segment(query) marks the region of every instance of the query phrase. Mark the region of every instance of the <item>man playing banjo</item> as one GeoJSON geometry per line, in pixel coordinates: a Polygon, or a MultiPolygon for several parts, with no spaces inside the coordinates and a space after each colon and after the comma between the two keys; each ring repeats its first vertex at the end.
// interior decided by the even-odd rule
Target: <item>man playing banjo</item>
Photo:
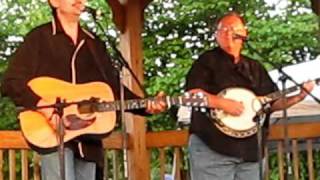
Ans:
{"type": "MultiPolygon", "coordinates": [[[[192,92],[203,92],[208,98],[208,104],[211,109],[219,109],[226,115],[232,117],[241,117],[247,114],[248,109],[253,107],[247,105],[245,101],[232,99],[219,93],[226,89],[237,87],[242,89],[246,89],[257,97],[263,97],[278,90],[276,86],[272,81],[267,72],[258,62],[243,56],[240,53],[248,34],[244,21],[240,15],[234,12],[227,14],[218,20],[215,36],[219,47],[210,50],[203,53],[193,65],[187,76],[187,80],[186,89],[192,92]]],[[[193,110],[192,114],[189,143],[190,158],[191,164],[191,175],[193,180],[255,180],[259,179],[259,168],[258,157],[257,136],[253,134],[246,135],[241,134],[224,132],[225,128],[207,114],[200,111],[193,110]]],[[[298,94],[286,98],[286,104],[281,98],[270,101],[270,112],[287,108],[303,100],[306,96],[314,87],[314,83],[311,81],[303,84],[303,89],[298,94]]],[[[269,114],[266,114],[266,119],[263,123],[262,129],[263,133],[263,146],[265,143],[269,114]]],[[[241,118],[232,121],[239,124],[244,124],[241,118]]],[[[246,97],[239,92],[235,93],[240,99],[246,97]]],[[[253,122],[254,120],[246,118],[247,121],[253,122]]]]}

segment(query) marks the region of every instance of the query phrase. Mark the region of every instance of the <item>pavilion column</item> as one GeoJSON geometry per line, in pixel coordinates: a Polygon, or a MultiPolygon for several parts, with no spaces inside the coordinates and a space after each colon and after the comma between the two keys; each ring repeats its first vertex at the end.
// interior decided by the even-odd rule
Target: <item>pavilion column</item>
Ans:
{"type": "Polygon", "coordinates": [[[317,35],[318,41],[318,47],[320,47],[320,1],[318,0],[311,0],[311,8],[313,12],[317,15],[318,23],[318,28],[319,26],[318,33],[318,37],[317,35]]]}
{"type": "MultiPolygon", "coordinates": [[[[121,4],[116,0],[109,0],[108,4],[112,7],[114,21],[118,29],[122,32],[120,36],[120,47],[121,51],[141,83],[143,82],[143,52],[141,35],[143,24],[143,13],[146,2],[142,0],[127,0],[125,4],[121,4]]],[[[150,170],[149,153],[146,147],[146,123],[144,117],[126,114],[125,118],[126,126],[126,130],[128,134],[129,146],[128,151],[128,174],[129,180],[146,180],[150,179],[150,170]]],[[[141,96],[144,95],[128,72],[125,72],[125,77],[128,88],[129,87],[137,94],[141,96]]]]}

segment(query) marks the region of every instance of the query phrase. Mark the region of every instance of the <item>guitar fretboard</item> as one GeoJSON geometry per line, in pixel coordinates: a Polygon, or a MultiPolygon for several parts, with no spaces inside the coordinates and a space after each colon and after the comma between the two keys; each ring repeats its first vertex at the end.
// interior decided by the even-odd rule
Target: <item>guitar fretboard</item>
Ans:
{"type": "MultiPolygon", "coordinates": [[[[184,96],[180,96],[174,97],[166,96],[160,99],[156,98],[136,99],[129,100],[125,100],[124,103],[124,110],[132,110],[146,108],[148,103],[149,102],[153,102],[162,101],[166,103],[169,108],[172,105],[179,105],[197,107],[203,107],[207,105],[206,101],[204,97],[198,97],[190,96],[192,97],[184,96]]],[[[121,101],[117,100],[118,101],[106,102],[97,102],[87,101],[81,104],[80,104],[78,108],[80,113],[102,112],[109,111],[116,111],[121,109],[121,101]]]]}
{"type": "MultiPolygon", "coordinates": [[[[168,106],[175,105],[187,105],[182,97],[171,97],[167,96],[167,97],[161,99],[161,100],[153,98],[140,99],[126,100],[124,103],[124,109],[126,110],[130,110],[146,108],[148,103],[148,102],[165,101],[165,102],[168,106]]],[[[97,111],[100,112],[107,111],[111,111],[120,110],[121,106],[121,101],[116,101],[112,102],[104,102],[96,105],[97,111]]]]}

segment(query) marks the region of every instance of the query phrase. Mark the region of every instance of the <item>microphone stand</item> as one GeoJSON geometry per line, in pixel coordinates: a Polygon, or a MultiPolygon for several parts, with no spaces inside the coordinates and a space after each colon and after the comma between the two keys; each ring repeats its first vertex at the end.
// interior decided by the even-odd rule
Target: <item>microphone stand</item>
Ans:
{"type": "MultiPolygon", "coordinates": [[[[284,136],[285,142],[286,156],[287,170],[285,180],[293,179],[292,168],[290,162],[291,164],[290,149],[290,143],[288,137],[288,124],[287,109],[286,107],[283,111],[284,129],[284,136]]],[[[281,75],[279,79],[282,83],[282,89],[284,93],[282,93],[282,100],[283,104],[287,104],[287,101],[285,97],[285,91],[286,89],[285,84],[287,80],[289,80],[295,84],[297,86],[298,86],[304,90],[306,90],[303,86],[295,81],[292,77],[282,70],[282,68],[279,68],[278,70],[281,75]]],[[[320,100],[312,94],[310,92],[306,91],[308,95],[312,97],[316,102],[320,104],[320,100]]]]}
{"type": "Polygon", "coordinates": [[[130,66],[129,65],[128,63],[123,56],[121,52],[117,49],[115,45],[110,39],[108,36],[106,36],[108,41],[110,42],[110,45],[114,51],[115,51],[118,56],[119,57],[114,59],[116,59],[120,62],[117,63],[119,63],[127,69],[133,78],[136,82],[138,86],[143,93],[144,97],[145,95],[146,97],[147,93],[141,83],[138,79],[137,77],[130,66]]]}
{"type": "Polygon", "coordinates": [[[127,170],[128,167],[127,162],[127,157],[128,151],[127,153],[128,145],[128,139],[126,122],[124,116],[125,118],[125,105],[124,88],[124,84],[123,86],[124,81],[124,77],[123,68],[124,65],[120,60],[116,67],[119,73],[120,94],[120,114],[122,129],[122,135],[123,137],[122,146],[124,153],[124,169],[125,177],[128,177],[127,170]]]}
{"type": "MultiPolygon", "coordinates": [[[[106,34],[108,34],[105,30],[101,24],[101,23],[98,22],[96,13],[91,13],[96,10],[93,9],[88,7],[87,8],[89,9],[89,13],[90,13],[95,23],[98,27],[105,35],[109,44],[114,52],[115,52],[118,57],[119,58],[114,58],[114,60],[117,60],[117,64],[121,64],[118,66],[122,66],[124,67],[128,70],[130,74],[133,78],[142,92],[145,97],[147,94],[147,93],[135,74],[132,69],[129,65],[127,61],[125,59],[122,54],[115,45],[115,42],[106,34]]],[[[118,67],[115,68],[118,69],[118,67]]],[[[119,65],[114,65],[117,66],[119,65]]]]}
{"type": "Polygon", "coordinates": [[[61,98],[57,97],[55,103],[50,105],[37,106],[29,108],[18,107],[18,112],[22,112],[26,110],[31,110],[36,111],[40,109],[49,108],[54,108],[52,115],[57,115],[57,118],[53,119],[51,119],[56,121],[56,135],[58,147],[59,164],[60,168],[60,174],[61,180],[65,180],[66,179],[65,174],[65,160],[64,147],[64,143],[65,127],[63,122],[64,108],[65,108],[71,105],[78,105],[79,111],[83,111],[84,113],[93,111],[90,109],[92,104],[93,105],[97,103],[94,99],[90,100],[85,100],[73,102],[69,102],[67,103],[65,99],[61,100],[61,98]],[[89,108],[88,110],[88,106],[89,104],[89,108]]]}
{"type": "Polygon", "coordinates": [[[261,110],[258,111],[256,116],[254,117],[253,121],[256,122],[257,133],[256,133],[258,145],[257,147],[258,151],[257,153],[258,153],[259,171],[259,180],[264,180],[263,159],[263,143],[262,139],[263,135],[262,126],[264,124],[261,124],[261,119],[265,118],[265,114],[269,112],[271,107],[270,103],[265,103],[267,104],[263,104],[261,110]]]}
{"type": "Polygon", "coordinates": [[[262,132],[261,123],[260,121],[262,117],[261,116],[263,115],[257,115],[256,117],[255,115],[254,121],[256,121],[257,135],[256,133],[258,145],[257,147],[258,149],[258,154],[259,170],[259,180],[263,180],[263,155],[262,138],[262,132]]]}
{"type": "Polygon", "coordinates": [[[122,146],[124,153],[124,176],[126,177],[130,176],[126,173],[128,173],[127,169],[128,167],[127,161],[127,157],[128,151],[127,153],[128,145],[128,139],[126,123],[125,118],[124,120],[125,114],[125,109],[124,88],[124,78],[123,67],[125,67],[129,72],[134,79],[145,96],[147,94],[145,90],[129,65],[122,55],[122,53],[116,48],[115,43],[111,43],[114,42],[106,35],[107,33],[103,27],[97,20],[96,14],[94,13],[90,13],[92,16],[94,21],[106,36],[107,40],[108,40],[110,45],[115,52],[118,56],[116,65],[115,66],[115,70],[116,68],[119,73],[120,94],[120,114],[122,129],[122,133],[123,139],[122,146]]]}
{"type": "Polygon", "coordinates": [[[319,104],[320,104],[320,99],[315,96],[311,93],[307,91],[306,90],[303,86],[304,85],[300,84],[296,81],[289,75],[284,71],[283,70],[282,68],[278,68],[279,73],[280,73],[285,76],[286,76],[287,80],[289,80],[293,83],[294,83],[295,86],[299,87],[307,92],[308,95],[315,101],[319,104]]]}
{"type": "MultiPolygon", "coordinates": [[[[283,74],[288,77],[288,81],[289,80],[295,84],[297,86],[303,89],[304,90],[306,89],[300,84],[296,82],[298,81],[296,81],[290,76],[285,72],[283,71],[281,66],[274,63],[270,61],[267,61],[267,63],[271,65],[273,68],[278,69],[279,73],[282,74],[283,74]]],[[[246,42],[248,43],[245,43],[248,48],[261,58],[262,58],[262,57],[259,52],[250,45],[250,43],[246,42]]],[[[320,99],[315,96],[309,92],[307,91],[306,91],[309,96],[319,104],[320,104],[320,99]]]]}
{"type": "MultiPolygon", "coordinates": [[[[293,179],[292,174],[292,167],[290,166],[291,160],[289,149],[288,129],[288,125],[287,108],[283,109],[284,131],[284,139],[286,154],[286,158],[287,170],[285,176],[285,180],[293,179]]],[[[282,74],[282,75],[279,79],[282,83],[282,92],[284,93],[281,93],[282,98],[282,102],[283,104],[287,104],[286,97],[285,99],[286,93],[285,93],[286,88],[285,84],[288,79],[298,86],[305,90],[303,86],[299,84],[292,78],[280,68],[277,68],[280,74],[282,74]]],[[[259,129],[259,123],[257,123],[258,133],[257,132],[258,140],[258,151],[261,151],[261,140],[262,135],[261,133],[261,129],[259,129]]],[[[254,48],[247,42],[246,44],[248,48],[260,57],[262,58],[262,57],[258,51],[254,48]]],[[[262,158],[262,152],[258,152],[259,154],[259,159],[260,165],[259,163],[260,171],[260,178],[262,178],[261,171],[262,171],[261,162],[260,158],[262,158]]],[[[316,102],[320,104],[320,100],[316,97],[307,91],[306,91],[316,102]]],[[[280,67],[278,66],[277,66],[273,63],[269,61],[267,62],[274,67],[280,67]]]]}
{"type": "Polygon", "coordinates": [[[65,163],[64,144],[64,139],[65,131],[63,121],[63,110],[66,106],[65,101],[64,99],[62,102],[60,98],[57,98],[56,102],[56,106],[53,113],[58,115],[58,118],[55,120],[59,122],[57,123],[56,121],[56,129],[58,129],[57,137],[59,146],[58,147],[59,158],[60,172],[61,180],[65,180],[65,163]]]}
{"type": "MultiPolygon", "coordinates": [[[[271,107],[270,103],[263,103],[262,106],[261,110],[258,111],[256,116],[254,117],[253,121],[256,122],[257,134],[256,133],[257,139],[257,145],[258,153],[257,151],[258,156],[259,168],[259,180],[263,180],[264,178],[264,172],[263,167],[264,169],[263,160],[263,142],[262,136],[263,138],[263,133],[262,128],[263,124],[261,124],[261,119],[264,118],[265,118],[264,115],[269,112],[271,107]]],[[[250,44],[246,43],[247,47],[249,47],[249,49],[253,51],[260,56],[260,52],[259,54],[250,44]]],[[[247,39],[241,38],[243,41],[247,41],[247,39]]],[[[268,163],[267,161],[266,163],[268,163]]]]}
{"type": "MultiPolygon", "coordinates": [[[[288,123],[287,112],[287,108],[286,108],[284,109],[283,110],[284,131],[284,140],[286,155],[287,170],[285,176],[285,180],[293,179],[291,178],[293,177],[289,178],[289,175],[292,175],[292,170],[290,164],[291,161],[289,152],[287,152],[289,144],[288,133],[288,123]]],[[[282,83],[282,91],[285,92],[286,87],[285,84],[287,77],[285,76],[281,77],[279,79],[282,83]]],[[[247,47],[252,51],[261,57],[259,52],[255,49],[248,43],[246,43],[247,47]]],[[[282,93],[281,94],[283,103],[286,104],[287,104],[287,100],[285,97],[285,93],[282,93]]],[[[268,61],[268,63],[272,65],[274,67],[276,67],[274,63],[268,61]]],[[[258,137],[258,145],[260,148],[259,139],[260,137],[258,137]]],[[[258,157],[260,158],[262,152],[259,152],[259,156],[258,157]]],[[[261,177],[261,172],[260,173],[260,179],[261,177]]],[[[280,74],[282,70],[281,71],[279,70],[280,74]]],[[[259,134],[258,132],[257,134],[259,134]]],[[[261,171],[261,169],[259,170],[261,171]]],[[[258,127],[258,124],[257,125],[258,127]]]]}
{"type": "MultiPolygon", "coordinates": [[[[282,116],[284,127],[284,141],[286,156],[286,167],[287,169],[285,175],[285,180],[289,180],[293,179],[292,169],[291,165],[290,146],[290,144],[288,136],[288,123],[287,108],[284,108],[283,111],[283,118],[282,116]]],[[[279,72],[283,75],[279,77],[280,82],[281,80],[282,85],[282,89],[283,93],[281,93],[281,100],[284,106],[285,105],[287,104],[286,93],[285,95],[286,87],[286,82],[289,78],[290,77],[286,75],[288,74],[282,74],[280,68],[279,71],[279,72]]]]}
{"type": "MultiPolygon", "coordinates": [[[[55,103],[51,105],[47,105],[34,107],[27,109],[30,110],[37,110],[47,108],[54,108],[53,115],[56,114],[58,117],[55,119],[56,123],[56,136],[58,143],[59,164],[60,168],[60,174],[61,180],[65,180],[66,179],[65,174],[65,161],[64,146],[64,142],[65,128],[63,122],[64,108],[74,104],[79,104],[82,102],[76,102],[66,103],[66,101],[61,99],[60,97],[57,97],[55,103]]],[[[25,108],[22,108],[20,109],[24,109],[20,111],[26,110],[25,108]]]]}

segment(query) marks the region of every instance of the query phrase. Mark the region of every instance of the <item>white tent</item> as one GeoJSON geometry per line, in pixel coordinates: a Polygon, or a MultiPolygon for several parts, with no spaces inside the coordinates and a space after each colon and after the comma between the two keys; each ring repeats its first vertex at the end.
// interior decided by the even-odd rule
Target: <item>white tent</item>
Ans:
{"type": "MultiPolygon", "coordinates": [[[[285,67],[282,70],[292,77],[293,79],[299,83],[303,83],[304,81],[318,79],[316,78],[320,78],[320,57],[316,58],[318,59],[312,61],[308,61],[303,63],[292,65],[285,67]]],[[[310,96],[307,96],[306,99],[288,109],[288,116],[290,117],[303,116],[311,116],[320,115],[320,104],[319,104],[313,100],[310,96]]],[[[281,90],[282,84],[279,80],[279,71],[277,70],[273,70],[269,72],[269,73],[275,83],[276,81],[278,86],[281,90]]],[[[320,98],[320,88],[319,86],[315,86],[314,91],[313,89],[312,93],[315,97],[320,98]]],[[[282,112],[276,112],[271,116],[276,117],[280,117],[282,116],[282,112]]],[[[289,87],[294,86],[294,84],[288,80],[285,87],[289,87]]],[[[298,93],[299,91],[295,92],[298,93]]]]}

